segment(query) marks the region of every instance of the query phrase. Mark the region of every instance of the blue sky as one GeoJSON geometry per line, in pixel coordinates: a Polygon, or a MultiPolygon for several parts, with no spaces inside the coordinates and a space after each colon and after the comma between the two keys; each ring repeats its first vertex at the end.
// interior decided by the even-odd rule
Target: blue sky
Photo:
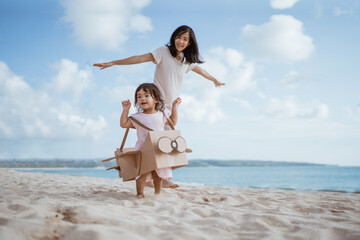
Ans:
{"type": "MultiPolygon", "coordinates": [[[[189,159],[237,159],[311,162],[344,165],[360,165],[360,20],[360,0],[337,1],[333,0],[310,1],[306,0],[237,1],[233,0],[217,1],[110,0],[34,1],[5,0],[0,2],[0,158],[104,158],[112,156],[114,149],[120,145],[124,132],[119,126],[122,99],[132,99],[135,88],[142,82],[152,82],[155,65],[151,63],[129,66],[119,66],[100,71],[91,64],[147,53],[167,43],[174,28],[184,24],[191,26],[195,31],[201,54],[206,61],[202,67],[228,85],[215,89],[211,83],[192,72],[185,76],[181,96],[184,102],[180,105],[178,126],[193,152],[188,155],[189,159]]],[[[128,146],[133,146],[136,139],[133,131],[127,141],[128,146]]]]}

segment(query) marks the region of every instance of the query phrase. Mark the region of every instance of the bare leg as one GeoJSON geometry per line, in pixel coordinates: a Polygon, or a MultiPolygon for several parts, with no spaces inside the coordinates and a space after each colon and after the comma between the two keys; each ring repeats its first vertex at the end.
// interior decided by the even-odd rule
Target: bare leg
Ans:
{"type": "Polygon", "coordinates": [[[162,185],[162,178],[160,178],[156,172],[157,171],[152,171],[153,183],[154,181],[155,194],[160,194],[161,189],[162,185]]]}
{"type": "Polygon", "coordinates": [[[137,193],[137,197],[140,199],[144,198],[144,189],[146,181],[146,174],[144,174],[140,176],[136,181],[136,187],[137,193]]]}

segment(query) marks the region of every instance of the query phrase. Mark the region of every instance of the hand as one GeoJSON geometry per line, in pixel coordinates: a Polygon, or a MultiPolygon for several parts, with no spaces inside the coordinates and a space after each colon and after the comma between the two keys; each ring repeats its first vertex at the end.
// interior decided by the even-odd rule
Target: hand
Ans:
{"type": "Polygon", "coordinates": [[[102,70],[106,68],[110,67],[114,65],[112,62],[108,62],[106,63],[97,63],[93,64],[93,66],[100,67],[100,70],[102,70]]]}
{"type": "Polygon", "coordinates": [[[130,100],[126,100],[122,101],[122,104],[123,110],[128,111],[130,110],[131,104],[130,100]]]}
{"type": "Polygon", "coordinates": [[[225,83],[220,82],[216,79],[214,79],[213,82],[215,86],[215,87],[219,87],[225,85],[225,83]]]}
{"type": "Polygon", "coordinates": [[[173,101],[172,109],[173,107],[173,109],[177,109],[179,105],[182,101],[183,100],[179,97],[173,101]]]}

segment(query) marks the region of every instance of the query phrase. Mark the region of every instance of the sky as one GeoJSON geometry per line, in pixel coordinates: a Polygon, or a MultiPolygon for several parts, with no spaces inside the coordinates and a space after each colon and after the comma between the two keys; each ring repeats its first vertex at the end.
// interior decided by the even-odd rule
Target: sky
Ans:
{"type": "MultiPolygon", "coordinates": [[[[193,72],[186,74],[180,96],[183,100],[179,108],[179,118],[177,126],[193,152],[187,155],[189,159],[262,160],[334,164],[344,166],[360,166],[360,0],[226,0],[220,1],[196,0],[171,1],[161,0],[32,0],[1,0],[0,5],[0,159],[51,159],[55,158],[76,159],[104,159],[112,156],[115,149],[120,146],[125,130],[119,127],[119,120],[122,110],[121,101],[127,99],[133,100],[134,91],[139,84],[153,81],[155,66],[152,62],[128,66],[116,66],[103,70],[93,67],[93,63],[105,62],[150,52],[169,42],[172,32],[180,25],[188,25],[193,28],[198,42],[200,53],[205,61],[201,66],[220,81],[225,82],[225,86],[217,88],[208,80],[193,72]]],[[[135,131],[130,131],[126,146],[131,147],[135,145],[135,131]]]]}

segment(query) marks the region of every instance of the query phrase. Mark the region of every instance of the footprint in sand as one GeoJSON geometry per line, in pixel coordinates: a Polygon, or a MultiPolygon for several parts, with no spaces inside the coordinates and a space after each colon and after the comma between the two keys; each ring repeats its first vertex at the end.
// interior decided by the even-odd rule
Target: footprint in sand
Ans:
{"type": "Polygon", "coordinates": [[[76,213],[70,208],[66,208],[64,209],[60,209],[56,212],[58,213],[62,215],[63,215],[63,219],[61,220],[69,222],[76,224],[77,222],[76,218],[75,220],[76,213]]]}

